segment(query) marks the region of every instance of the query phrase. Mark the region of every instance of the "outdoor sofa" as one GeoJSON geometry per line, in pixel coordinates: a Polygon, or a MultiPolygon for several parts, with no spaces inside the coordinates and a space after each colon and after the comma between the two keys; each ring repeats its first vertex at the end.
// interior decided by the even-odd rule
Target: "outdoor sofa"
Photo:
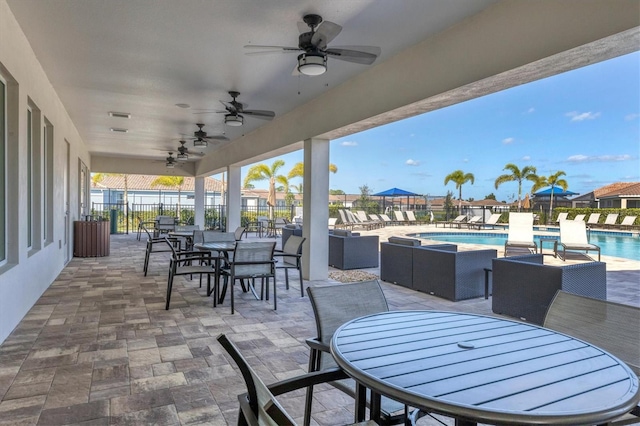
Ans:
{"type": "Polygon", "coordinates": [[[591,262],[569,265],[556,266],[544,265],[542,254],[532,254],[494,259],[492,267],[493,281],[492,309],[494,313],[515,317],[542,326],[547,309],[557,291],[561,290],[575,294],[602,300],[606,300],[606,264],[602,262],[591,262]]]}

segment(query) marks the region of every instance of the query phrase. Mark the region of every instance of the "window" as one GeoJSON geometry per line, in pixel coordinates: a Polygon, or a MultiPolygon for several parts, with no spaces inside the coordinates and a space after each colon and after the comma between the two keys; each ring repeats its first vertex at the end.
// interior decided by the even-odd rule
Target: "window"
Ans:
{"type": "Polygon", "coordinates": [[[7,106],[6,83],[0,75],[0,264],[6,262],[6,190],[7,192],[6,184],[7,180],[6,171],[6,166],[7,116],[7,106]]]}
{"type": "Polygon", "coordinates": [[[42,173],[43,179],[42,186],[43,190],[42,195],[42,234],[43,241],[49,243],[53,241],[53,184],[54,180],[53,175],[53,148],[54,144],[53,131],[53,125],[44,117],[42,153],[42,173]]]}
{"type": "Polygon", "coordinates": [[[31,248],[33,244],[33,168],[33,112],[31,108],[27,108],[27,153],[26,157],[27,165],[27,191],[26,195],[27,207],[27,247],[31,248]]]}

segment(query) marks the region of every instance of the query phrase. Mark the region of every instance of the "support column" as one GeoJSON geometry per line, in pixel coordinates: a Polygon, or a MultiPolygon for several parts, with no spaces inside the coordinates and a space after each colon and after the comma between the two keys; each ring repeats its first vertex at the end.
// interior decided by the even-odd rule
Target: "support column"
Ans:
{"type": "Polygon", "coordinates": [[[304,141],[304,176],[303,199],[303,235],[306,239],[303,249],[302,263],[303,267],[303,278],[309,280],[326,280],[328,276],[328,220],[329,214],[328,210],[329,198],[329,140],[312,138],[304,141]]]}
{"type": "Polygon", "coordinates": [[[226,232],[233,232],[237,227],[241,226],[241,167],[232,165],[227,167],[227,197],[226,201],[227,213],[227,219],[226,232]]]}
{"type": "Polygon", "coordinates": [[[199,226],[199,229],[204,230],[205,228],[205,177],[194,177],[194,225],[199,226]]]}

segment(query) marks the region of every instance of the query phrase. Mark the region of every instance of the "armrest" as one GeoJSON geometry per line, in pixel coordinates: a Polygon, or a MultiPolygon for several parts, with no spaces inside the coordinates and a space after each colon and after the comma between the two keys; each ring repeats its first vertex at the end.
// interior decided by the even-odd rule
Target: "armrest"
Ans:
{"type": "Polygon", "coordinates": [[[326,344],[321,342],[315,338],[308,338],[310,339],[306,339],[306,342],[309,347],[316,350],[329,353],[330,349],[329,345],[326,344]]]}
{"type": "Polygon", "coordinates": [[[315,385],[328,382],[344,379],[349,377],[346,373],[339,368],[334,368],[330,369],[309,373],[296,377],[278,382],[267,386],[274,396],[315,385]]]}

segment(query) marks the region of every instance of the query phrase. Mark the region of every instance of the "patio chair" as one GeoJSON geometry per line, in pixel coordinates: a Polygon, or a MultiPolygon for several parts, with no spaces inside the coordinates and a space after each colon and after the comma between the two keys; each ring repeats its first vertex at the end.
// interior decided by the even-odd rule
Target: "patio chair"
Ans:
{"type": "Polygon", "coordinates": [[[385,226],[389,224],[394,224],[393,220],[386,214],[380,214],[379,216],[383,221],[385,225],[385,226]]]}
{"type": "Polygon", "coordinates": [[[377,228],[377,224],[373,222],[368,220],[365,215],[366,220],[362,220],[354,213],[348,210],[345,210],[345,214],[347,215],[348,219],[353,225],[353,227],[358,226],[363,229],[368,230],[372,229],[377,228]]]}
{"type": "Polygon", "coordinates": [[[405,213],[407,217],[408,222],[411,224],[417,224],[421,223],[415,216],[414,212],[412,211],[406,211],[405,213]]]}
{"type": "Polygon", "coordinates": [[[236,241],[236,236],[234,232],[222,232],[210,230],[205,230],[207,231],[203,231],[203,242],[207,243],[208,242],[231,242],[236,241]]]}
{"type": "Polygon", "coordinates": [[[636,221],[637,216],[626,216],[619,225],[617,225],[621,230],[624,229],[631,229],[634,225],[635,219],[636,221]]]}
{"type": "Polygon", "coordinates": [[[236,241],[241,241],[243,236],[245,233],[245,227],[237,227],[235,231],[234,232],[234,236],[236,241]]]}
{"type": "Polygon", "coordinates": [[[580,222],[580,221],[584,221],[586,215],[584,214],[579,214],[574,217],[573,221],[580,222]]]}
{"type": "MultiPolygon", "coordinates": [[[[308,287],[307,292],[314,312],[317,330],[317,337],[305,340],[310,347],[309,368],[309,373],[315,372],[330,371],[337,366],[330,352],[329,345],[335,331],[344,323],[362,316],[388,311],[388,305],[383,292],[377,280],[325,286],[308,287]]],[[[383,422],[387,424],[399,424],[403,423],[405,415],[404,405],[382,396],[381,408],[383,422]]],[[[329,382],[332,386],[355,398],[355,382],[349,378],[348,380],[329,382]]],[[[307,387],[305,410],[304,425],[310,425],[313,396],[313,384],[307,387]]]]}
{"type": "Polygon", "coordinates": [[[600,213],[591,213],[589,216],[589,217],[586,224],[590,226],[590,227],[594,225],[597,226],[601,215],[600,213]]]}
{"type": "MultiPolygon", "coordinates": [[[[216,338],[237,365],[244,379],[247,388],[247,392],[238,396],[240,406],[238,422],[239,425],[259,426],[264,425],[295,425],[296,423],[277,400],[275,396],[318,384],[343,379],[349,376],[338,368],[320,372],[311,373],[287,379],[267,386],[260,378],[240,352],[236,345],[231,342],[225,335],[221,334],[216,338]]],[[[358,426],[374,426],[374,421],[358,423],[358,426]]]]}
{"type": "MultiPolygon", "coordinates": [[[[172,250],[165,246],[166,242],[165,237],[156,237],[152,236],[151,232],[142,224],[142,230],[147,236],[144,264],[143,266],[144,276],[147,276],[150,258],[152,253],[168,253],[172,251],[172,250]]],[[[181,243],[179,239],[174,237],[168,237],[168,240],[179,250],[181,246],[181,243]]]]}
{"type": "Polygon", "coordinates": [[[384,227],[386,224],[384,220],[379,216],[376,214],[369,214],[369,217],[371,221],[375,222],[378,226],[379,227],[384,227]]]}
{"type": "MultiPolygon", "coordinates": [[[[560,332],[585,341],[606,350],[626,363],[636,375],[640,375],[640,312],[640,308],[632,306],[577,295],[560,290],[556,294],[547,311],[544,321],[544,327],[560,332]]],[[[630,413],[607,424],[608,425],[624,425],[640,423],[640,406],[636,406],[630,413]]]]}
{"type": "Polygon", "coordinates": [[[274,256],[281,257],[281,262],[276,263],[276,269],[284,269],[285,275],[286,289],[289,290],[289,282],[288,269],[297,269],[299,277],[301,297],[304,297],[304,286],[301,268],[301,261],[303,244],[306,239],[300,236],[291,235],[287,240],[282,250],[275,250],[274,256]]]}
{"type": "MultiPolygon", "coordinates": [[[[178,252],[168,237],[164,237],[165,243],[172,254],[169,270],[167,285],[166,303],[165,308],[167,311],[169,309],[173,284],[175,276],[190,275],[188,276],[198,275],[201,277],[207,275],[207,294],[211,294],[211,274],[215,274],[216,270],[212,267],[214,259],[209,252],[203,251],[186,251],[178,252]]],[[[214,288],[214,297],[213,303],[216,307],[216,301],[217,289],[214,288]]]]}
{"type": "Polygon", "coordinates": [[[616,224],[619,214],[615,213],[611,214],[608,214],[605,219],[604,223],[602,224],[603,228],[608,228],[616,226],[616,224]]]}
{"type": "Polygon", "coordinates": [[[585,221],[572,221],[567,220],[560,222],[560,237],[557,243],[554,247],[555,254],[566,262],[567,250],[577,251],[584,251],[588,254],[589,251],[596,251],[598,254],[598,261],[600,261],[600,247],[588,242],[586,226],[585,221]]]}
{"type": "Polygon", "coordinates": [[[265,280],[266,282],[266,300],[269,300],[269,281],[273,279],[274,310],[277,310],[277,293],[275,279],[275,262],[273,258],[275,246],[275,242],[237,242],[233,254],[233,259],[228,261],[228,264],[221,268],[220,273],[224,278],[223,287],[221,293],[221,300],[223,299],[230,281],[231,314],[234,314],[235,310],[234,285],[236,280],[251,279],[250,289],[255,290],[255,278],[261,278],[261,300],[265,292],[265,280]]]}
{"type": "Polygon", "coordinates": [[[439,224],[442,224],[445,228],[447,224],[449,227],[453,227],[453,225],[455,225],[459,228],[460,228],[462,223],[466,222],[467,216],[465,215],[459,215],[451,221],[446,221],[436,222],[436,226],[437,228],[439,224]]]}
{"type": "Polygon", "coordinates": [[[499,224],[498,222],[502,215],[502,213],[496,213],[491,215],[487,221],[483,223],[480,222],[473,225],[475,228],[480,229],[491,226],[491,229],[495,229],[495,226],[506,226],[503,224],[499,224]]]}
{"type": "Polygon", "coordinates": [[[354,224],[350,221],[352,220],[347,219],[347,215],[346,215],[344,210],[342,209],[340,209],[338,210],[342,224],[341,222],[341,225],[342,228],[353,228],[354,224]]]}
{"type": "Polygon", "coordinates": [[[560,212],[557,217],[555,224],[559,224],[559,222],[563,220],[567,220],[568,216],[568,212],[560,212]]]}
{"type": "Polygon", "coordinates": [[[175,230],[176,220],[173,216],[157,216],[155,224],[154,233],[154,237],[157,237],[162,234],[175,230]]]}
{"type": "Polygon", "coordinates": [[[331,229],[335,229],[337,221],[337,218],[329,218],[328,221],[328,228],[331,229]]]}
{"type": "Polygon", "coordinates": [[[537,244],[534,240],[533,229],[533,213],[517,213],[511,212],[509,216],[508,237],[505,243],[504,254],[505,257],[509,255],[509,251],[521,254],[525,251],[530,254],[532,248],[535,253],[537,253],[537,244]]]}
{"type": "Polygon", "coordinates": [[[141,240],[141,236],[143,233],[143,227],[152,228],[155,226],[155,221],[143,221],[143,219],[139,216],[137,217],[138,223],[137,236],[137,240],[139,241],[141,240]]]}

